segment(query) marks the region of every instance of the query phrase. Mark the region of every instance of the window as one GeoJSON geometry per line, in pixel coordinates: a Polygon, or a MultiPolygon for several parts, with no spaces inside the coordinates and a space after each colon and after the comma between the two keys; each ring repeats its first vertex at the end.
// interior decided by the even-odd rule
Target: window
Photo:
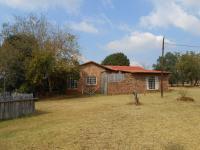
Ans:
{"type": "Polygon", "coordinates": [[[151,77],[147,77],[147,82],[146,80],[147,84],[147,90],[158,90],[159,88],[159,84],[158,77],[152,76],[151,77]]]}
{"type": "Polygon", "coordinates": [[[69,77],[69,79],[67,81],[67,88],[70,89],[77,89],[78,85],[78,81],[74,79],[72,78],[74,77],[69,77]]]}
{"type": "Polygon", "coordinates": [[[124,74],[120,73],[111,73],[113,74],[109,74],[108,77],[108,82],[122,82],[120,81],[124,80],[124,74]]]}
{"type": "Polygon", "coordinates": [[[96,85],[97,84],[97,80],[95,76],[88,76],[86,79],[86,84],[89,85],[96,85]]]}

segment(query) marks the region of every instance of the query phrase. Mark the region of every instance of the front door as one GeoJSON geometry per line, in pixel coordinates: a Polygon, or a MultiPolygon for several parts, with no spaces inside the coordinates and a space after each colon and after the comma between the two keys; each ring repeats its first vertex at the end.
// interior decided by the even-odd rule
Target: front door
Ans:
{"type": "Polygon", "coordinates": [[[105,72],[101,74],[101,93],[103,94],[107,94],[108,82],[108,76],[106,72],[105,72]]]}

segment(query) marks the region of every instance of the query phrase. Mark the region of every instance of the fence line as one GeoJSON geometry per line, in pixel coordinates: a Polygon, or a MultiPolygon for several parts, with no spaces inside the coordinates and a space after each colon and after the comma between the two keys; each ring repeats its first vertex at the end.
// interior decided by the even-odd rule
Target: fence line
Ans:
{"type": "Polygon", "coordinates": [[[12,94],[0,95],[0,120],[4,120],[17,118],[23,116],[31,114],[35,112],[35,99],[33,98],[33,94],[23,94],[16,93],[12,94]]]}
{"type": "Polygon", "coordinates": [[[12,94],[8,92],[4,93],[6,94],[0,94],[0,101],[8,101],[15,100],[13,101],[18,100],[22,100],[33,99],[33,94],[19,93],[12,93],[12,94]]]}

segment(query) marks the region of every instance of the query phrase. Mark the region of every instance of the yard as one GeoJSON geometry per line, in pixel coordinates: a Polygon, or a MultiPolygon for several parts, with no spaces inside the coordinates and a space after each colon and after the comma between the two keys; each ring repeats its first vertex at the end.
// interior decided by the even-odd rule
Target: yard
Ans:
{"type": "Polygon", "coordinates": [[[177,91],[170,92],[165,94],[165,98],[161,99],[159,93],[140,95],[141,106],[130,105],[133,97],[129,95],[105,96],[98,96],[86,98],[76,98],[56,100],[51,100],[41,101],[36,103],[37,112],[34,116],[19,119],[0,122],[0,150],[13,150],[17,149],[21,150],[25,149],[40,150],[46,150],[50,149],[57,150],[63,149],[70,150],[83,150],[87,149],[96,150],[151,150],[163,149],[164,150],[191,150],[200,149],[200,88],[189,89],[189,93],[195,100],[195,102],[185,102],[175,101],[178,96],[177,91]]]}

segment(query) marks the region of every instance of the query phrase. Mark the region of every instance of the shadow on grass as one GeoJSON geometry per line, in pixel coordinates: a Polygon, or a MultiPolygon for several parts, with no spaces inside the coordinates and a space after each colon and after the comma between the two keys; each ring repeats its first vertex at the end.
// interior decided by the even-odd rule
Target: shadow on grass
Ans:
{"type": "Polygon", "coordinates": [[[65,100],[70,99],[68,100],[75,99],[79,99],[83,98],[96,97],[103,96],[105,95],[97,94],[95,95],[62,95],[50,97],[43,97],[38,100],[39,101],[50,101],[61,100],[65,100]]]}
{"type": "Polygon", "coordinates": [[[32,118],[40,116],[51,113],[51,112],[44,111],[40,110],[35,110],[35,112],[31,114],[20,116],[22,117],[16,118],[14,119],[23,119],[28,118],[26,119],[31,118],[32,118]]]}
{"type": "Polygon", "coordinates": [[[13,118],[0,120],[0,122],[10,121],[15,120],[22,119],[26,119],[34,117],[36,117],[50,113],[50,112],[43,111],[39,110],[36,110],[34,113],[30,114],[23,115],[16,118],[13,118]]]}
{"type": "Polygon", "coordinates": [[[130,102],[126,104],[129,105],[140,106],[144,104],[141,103],[137,104],[134,102],[130,102]]]}
{"type": "Polygon", "coordinates": [[[33,114],[29,115],[33,117],[35,116],[38,116],[50,113],[50,112],[39,110],[36,110],[33,114]]]}
{"type": "Polygon", "coordinates": [[[39,99],[38,101],[37,99],[37,102],[41,102],[41,101],[43,102],[48,101],[46,102],[50,101],[54,101],[65,100],[78,100],[88,98],[103,97],[114,96],[112,95],[97,94],[93,95],[64,95],[49,97],[45,97],[44,99],[44,97],[39,99]]]}

